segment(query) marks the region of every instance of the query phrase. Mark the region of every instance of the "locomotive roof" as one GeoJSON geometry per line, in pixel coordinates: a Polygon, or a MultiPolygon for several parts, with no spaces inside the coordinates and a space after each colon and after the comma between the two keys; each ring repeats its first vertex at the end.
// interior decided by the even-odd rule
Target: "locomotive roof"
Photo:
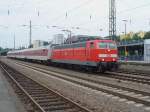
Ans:
{"type": "Polygon", "coordinates": [[[104,42],[113,42],[113,40],[100,39],[98,39],[94,40],[82,41],[70,43],[68,43],[56,45],[53,47],[62,46],[72,45],[79,44],[89,42],[95,42],[93,41],[101,42],[99,41],[104,42]]]}
{"type": "Polygon", "coordinates": [[[65,44],[71,43],[72,42],[73,43],[86,41],[99,39],[103,39],[103,38],[99,36],[95,36],[81,35],[75,35],[77,36],[73,36],[71,37],[66,39],[65,44]]]}

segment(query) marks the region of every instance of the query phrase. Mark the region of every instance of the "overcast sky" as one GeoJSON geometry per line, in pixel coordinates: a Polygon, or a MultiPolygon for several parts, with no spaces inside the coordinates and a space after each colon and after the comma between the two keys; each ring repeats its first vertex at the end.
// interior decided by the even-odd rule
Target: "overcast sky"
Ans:
{"type": "MultiPolygon", "coordinates": [[[[60,30],[67,29],[71,30],[75,34],[84,34],[93,35],[108,36],[108,22],[109,0],[0,0],[0,46],[7,47],[13,47],[13,38],[15,33],[16,41],[16,47],[23,46],[27,46],[29,42],[29,22],[31,19],[33,27],[32,31],[32,40],[45,40],[47,41],[52,39],[54,34],[65,33],[60,30]],[[75,29],[72,27],[80,27],[80,29],[75,29]],[[23,27],[22,25],[28,25],[23,27]],[[59,26],[54,28],[53,26],[59,26]],[[104,29],[101,32],[100,29],[104,29]],[[39,16],[37,15],[39,11],[39,16]],[[67,16],[65,15],[67,11],[67,16]]],[[[141,31],[150,31],[150,0],[116,0],[117,10],[117,35],[124,31],[124,25],[122,21],[124,19],[129,20],[127,29],[128,32],[132,31],[136,32],[141,31]]]]}

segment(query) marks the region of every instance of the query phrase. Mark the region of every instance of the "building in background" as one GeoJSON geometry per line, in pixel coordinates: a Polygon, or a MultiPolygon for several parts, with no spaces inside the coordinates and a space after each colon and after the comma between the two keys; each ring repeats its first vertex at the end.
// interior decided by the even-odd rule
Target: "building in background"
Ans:
{"type": "Polygon", "coordinates": [[[64,43],[64,41],[65,39],[63,34],[58,34],[54,35],[54,36],[52,40],[52,44],[60,44],[64,43]]]}
{"type": "Polygon", "coordinates": [[[48,45],[48,42],[40,40],[37,40],[33,41],[33,48],[35,48],[43,46],[48,45]]]}
{"type": "Polygon", "coordinates": [[[150,39],[146,39],[144,42],[144,61],[148,63],[150,63],[150,39]]]}

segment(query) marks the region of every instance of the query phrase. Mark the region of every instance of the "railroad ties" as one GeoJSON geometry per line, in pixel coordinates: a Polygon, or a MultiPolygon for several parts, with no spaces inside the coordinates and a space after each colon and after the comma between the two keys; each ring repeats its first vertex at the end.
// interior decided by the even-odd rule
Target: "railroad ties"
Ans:
{"type": "Polygon", "coordinates": [[[87,109],[74,102],[69,99],[68,99],[56,92],[47,88],[27,77],[11,68],[2,63],[1,62],[1,67],[4,71],[6,76],[7,74],[8,76],[19,89],[20,90],[16,90],[20,92],[17,92],[23,96],[25,95],[26,97],[24,100],[26,100],[28,104],[33,105],[29,108],[34,108],[31,110],[35,110],[33,112],[36,110],[36,112],[38,111],[45,112],[89,112],[91,111],[87,109]],[[22,95],[23,93],[24,95],[22,95]]]}

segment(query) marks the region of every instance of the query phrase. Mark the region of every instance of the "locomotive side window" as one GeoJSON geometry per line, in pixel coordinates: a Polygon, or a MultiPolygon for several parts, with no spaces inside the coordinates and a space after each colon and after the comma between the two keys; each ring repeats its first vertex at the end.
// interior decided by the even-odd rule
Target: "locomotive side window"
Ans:
{"type": "Polygon", "coordinates": [[[78,44],[74,44],[73,47],[75,48],[86,47],[86,43],[76,43],[78,44]]]}
{"type": "Polygon", "coordinates": [[[63,45],[59,45],[54,47],[54,49],[63,49],[74,48],[78,48],[82,47],[85,48],[86,47],[86,43],[84,42],[80,43],[70,44],[63,45]]]}
{"type": "Polygon", "coordinates": [[[103,49],[107,48],[107,43],[103,42],[100,42],[99,44],[99,48],[103,49]]]}
{"type": "Polygon", "coordinates": [[[81,47],[86,47],[86,43],[84,42],[83,42],[81,47]]]}

